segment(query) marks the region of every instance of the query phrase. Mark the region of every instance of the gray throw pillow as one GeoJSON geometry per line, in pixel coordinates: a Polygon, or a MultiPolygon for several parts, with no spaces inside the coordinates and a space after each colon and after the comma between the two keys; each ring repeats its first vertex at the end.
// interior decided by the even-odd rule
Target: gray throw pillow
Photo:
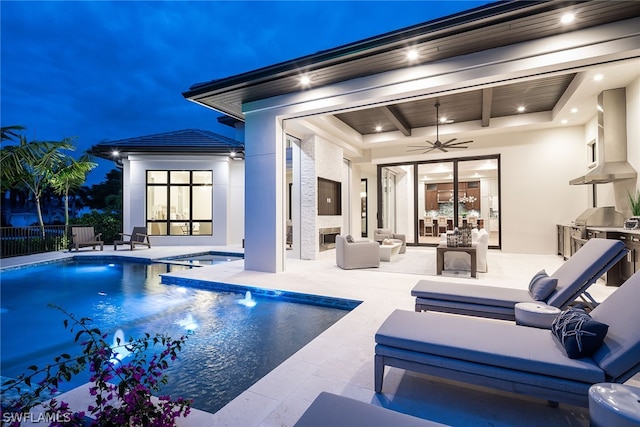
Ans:
{"type": "Polygon", "coordinates": [[[545,270],[540,270],[532,279],[529,285],[529,292],[532,298],[537,301],[544,301],[552,294],[555,289],[557,285],[557,278],[550,278],[547,274],[545,270]]]}
{"type": "Polygon", "coordinates": [[[354,240],[352,236],[351,235],[347,235],[345,238],[345,240],[349,243],[354,243],[354,240]]]}
{"type": "Polygon", "coordinates": [[[562,345],[568,357],[572,359],[587,357],[596,352],[601,346],[608,330],[608,325],[595,320],[583,310],[578,308],[570,307],[559,314],[552,324],[551,330],[553,335],[562,345]]]}

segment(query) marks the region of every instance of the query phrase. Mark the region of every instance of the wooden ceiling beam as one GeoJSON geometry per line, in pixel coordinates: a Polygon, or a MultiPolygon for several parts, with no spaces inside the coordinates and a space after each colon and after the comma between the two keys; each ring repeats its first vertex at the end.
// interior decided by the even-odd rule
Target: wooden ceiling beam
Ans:
{"type": "Polygon", "coordinates": [[[411,136],[411,128],[407,122],[398,110],[392,106],[384,106],[380,108],[384,114],[403,135],[407,137],[411,136]]]}
{"type": "Polygon", "coordinates": [[[486,88],[482,90],[482,127],[489,127],[491,116],[491,112],[493,100],[493,88],[486,88]]]}

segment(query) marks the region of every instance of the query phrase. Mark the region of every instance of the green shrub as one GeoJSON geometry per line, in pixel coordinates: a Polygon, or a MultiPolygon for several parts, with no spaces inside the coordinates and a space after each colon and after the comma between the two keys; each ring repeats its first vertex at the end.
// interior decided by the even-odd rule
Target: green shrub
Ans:
{"type": "Polygon", "coordinates": [[[114,240],[119,240],[122,229],[122,221],[120,213],[105,213],[94,210],[89,213],[83,215],[76,220],[76,225],[92,226],[97,233],[102,233],[102,240],[108,244],[113,243],[114,240]]]}

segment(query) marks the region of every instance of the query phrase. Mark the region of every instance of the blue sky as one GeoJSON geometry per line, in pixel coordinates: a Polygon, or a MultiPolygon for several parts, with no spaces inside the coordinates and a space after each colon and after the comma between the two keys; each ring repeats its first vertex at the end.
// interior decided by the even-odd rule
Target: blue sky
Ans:
{"type": "MultiPolygon", "coordinates": [[[[172,2],[114,1],[52,1],[42,2],[1,0],[0,5],[1,52],[0,117],[2,126],[23,125],[28,139],[59,140],[65,137],[75,137],[79,152],[99,142],[190,128],[206,129],[233,138],[233,129],[217,124],[218,113],[185,100],[181,94],[193,84],[234,75],[363,39],[489,3],[485,1],[280,1],[176,1],[172,2]]],[[[89,184],[102,181],[111,164],[101,160],[101,167],[91,175],[89,184]]]]}

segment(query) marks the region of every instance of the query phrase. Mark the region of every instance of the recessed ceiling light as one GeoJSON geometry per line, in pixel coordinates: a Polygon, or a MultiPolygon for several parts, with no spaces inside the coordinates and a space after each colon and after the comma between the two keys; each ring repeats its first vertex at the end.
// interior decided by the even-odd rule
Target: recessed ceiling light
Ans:
{"type": "Polygon", "coordinates": [[[309,86],[311,81],[310,77],[306,75],[302,75],[300,78],[300,83],[303,87],[307,87],[309,86]]]}
{"type": "Polygon", "coordinates": [[[575,15],[572,13],[566,13],[562,15],[561,19],[561,23],[564,24],[569,24],[573,22],[575,18],[575,15]]]}
{"type": "Polygon", "coordinates": [[[576,108],[572,108],[571,110],[571,114],[572,113],[574,114],[578,112],[578,109],[576,108]]]}
{"type": "Polygon", "coordinates": [[[525,107],[523,106],[519,106],[517,109],[517,111],[521,113],[525,111],[525,107]]]}
{"type": "Polygon", "coordinates": [[[377,132],[381,132],[383,128],[382,127],[381,125],[377,125],[375,128],[376,133],[377,132]]]}
{"type": "Polygon", "coordinates": [[[443,123],[447,123],[447,117],[444,117],[444,116],[440,118],[439,121],[439,122],[445,124],[443,123]]]}
{"type": "Polygon", "coordinates": [[[593,76],[593,80],[596,81],[601,81],[603,79],[603,75],[601,74],[597,74],[593,76]]]}
{"type": "Polygon", "coordinates": [[[119,152],[118,150],[114,150],[113,149],[112,154],[114,157],[118,157],[119,156],[119,152]]]}
{"type": "Polygon", "coordinates": [[[567,124],[568,122],[568,120],[566,119],[564,119],[560,122],[563,124],[567,124]]]}
{"type": "Polygon", "coordinates": [[[407,52],[407,59],[411,61],[418,59],[418,54],[417,50],[413,49],[412,49],[407,52]]]}

